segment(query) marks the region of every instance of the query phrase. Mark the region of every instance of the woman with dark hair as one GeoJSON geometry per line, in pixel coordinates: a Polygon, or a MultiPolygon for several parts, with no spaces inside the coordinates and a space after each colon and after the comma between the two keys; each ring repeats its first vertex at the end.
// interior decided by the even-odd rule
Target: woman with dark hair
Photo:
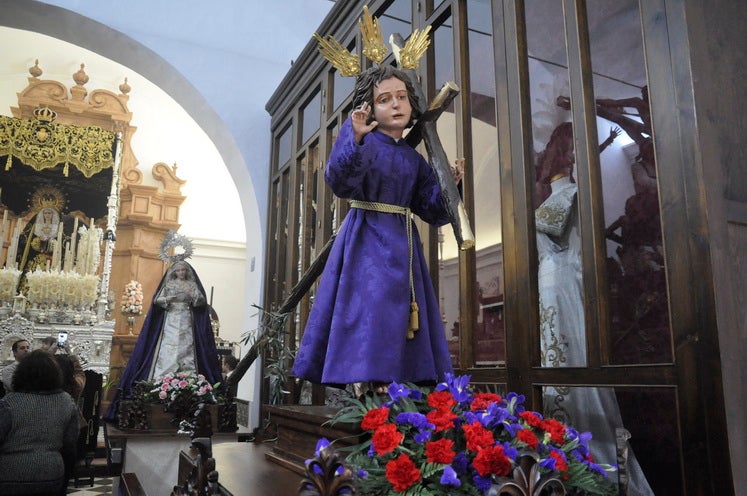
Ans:
{"type": "Polygon", "coordinates": [[[184,260],[177,260],[168,269],[157,289],[134,349],[120,380],[118,389],[103,419],[114,422],[121,400],[130,397],[135,382],[147,380],[181,371],[190,371],[204,375],[209,384],[216,384],[222,380],[220,364],[211,323],[209,310],[204,289],[193,267],[184,260]]]}
{"type": "Polygon", "coordinates": [[[37,350],[30,353],[18,366],[13,377],[13,391],[0,400],[0,495],[41,495],[64,494],[67,480],[75,460],[75,449],[78,436],[78,417],[77,408],[68,394],[61,390],[62,380],[60,369],[54,358],[45,351],[37,350]]]}
{"type": "Polygon", "coordinates": [[[430,383],[443,380],[452,368],[439,308],[417,230],[411,218],[411,212],[436,227],[449,223],[449,218],[434,172],[422,156],[404,141],[404,132],[418,117],[414,91],[405,73],[389,65],[377,65],[359,75],[354,92],[354,111],[342,125],[325,170],[325,180],[336,196],[350,200],[351,208],[339,230],[325,266],[294,365],[294,372],[298,377],[317,383],[336,385],[370,382],[377,389],[393,381],[430,383]]]}

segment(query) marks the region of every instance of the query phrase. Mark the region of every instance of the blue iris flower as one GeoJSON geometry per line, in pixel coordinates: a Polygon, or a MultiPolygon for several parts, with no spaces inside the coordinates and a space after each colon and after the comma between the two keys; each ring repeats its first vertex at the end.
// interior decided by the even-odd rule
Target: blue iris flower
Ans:
{"type": "Polygon", "coordinates": [[[590,461],[584,461],[583,463],[587,465],[590,469],[606,477],[607,476],[607,472],[599,465],[590,461]]]}
{"type": "Polygon", "coordinates": [[[553,457],[548,457],[543,459],[539,462],[540,466],[546,469],[553,471],[555,470],[556,461],[553,457]]]}
{"type": "MultiPolygon", "coordinates": [[[[317,442],[315,450],[315,456],[319,457],[322,450],[330,445],[329,439],[324,438],[320,438],[317,442]]],[[[312,467],[313,472],[317,474],[322,474],[323,472],[318,464],[314,464],[312,467]]],[[[309,459],[305,459],[305,466],[310,466],[313,460],[309,459]]]]}
{"type": "Polygon", "coordinates": [[[391,404],[392,402],[398,402],[400,398],[410,398],[416,400],[422,399],[422,393],[419,389],[415,389],[409,388],[403,384],[400,384],[396,382],[392,382],[388,388],[387,392],[392,400],[391,404]]]}
{"type": "Polygon", "coordinates": [[[318,440],[316,445],[315,452],[315,456],[319,456],[322,450],[330,445],[330,441],[326,438],[323,437],[318,440]]]}
{"type": "Polygon", "coordinates": [[[471,400],[472,395],[468,388],[471,377],[470,375],[456,376],[448,372],[445,376],[445,382],[440,383],[434,388],[438,391],[450,390],[449,391],[457,402],[461,404],[468,404],[471,400]]]}
{"type": "Polygon", "coordinates": [[[524,395],[521,395],[514,392],[509,392],[505,399],[508,409],[512,411],[516,414],[526,411],[523,405],[525,403],[526,399],[524,395]]]}
{"type": "Polygon", "coordinates": [[[503,442],[502,445],[504,449],[504,454],[509,458],[515,461],[519,455],[519,453],[517,449],[513,446],[512,446],[510,442],[503,442]]]}
{"type": "Polygon", "coordinates": [[[445,466],[443,474],[439,482],[443,485],[457,486],[461,486],[461,481],[458,477],[454,469],[449,465],[445,466]]]}
{"type": "Polygon", "coordinates": [[[525,428],[522,425],[514,423],[506,422],[504,422],[504,427],[505,429],[512,438],[517,436],[517,432],[525,428]]]}

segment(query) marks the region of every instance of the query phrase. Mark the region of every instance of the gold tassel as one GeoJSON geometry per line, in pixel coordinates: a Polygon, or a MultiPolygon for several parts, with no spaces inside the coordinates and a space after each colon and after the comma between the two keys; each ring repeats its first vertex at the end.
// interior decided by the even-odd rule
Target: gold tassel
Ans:
{"type": "Polygon", "coordinates": [[[12,164],[12,154],[9,153],[8,155],[6,164],[5,169],[7,171],[11,168],[12,164]]]}
{"type": "Polygon", "coordinates": [[[416,301],[412,301],[410,305],[410,309],[411,311],[410,315],[409,326],[407,334],[407,339],[414,339],[414,332],[419,329],[419,320],[418,315],[419,309],[416,301]]]}

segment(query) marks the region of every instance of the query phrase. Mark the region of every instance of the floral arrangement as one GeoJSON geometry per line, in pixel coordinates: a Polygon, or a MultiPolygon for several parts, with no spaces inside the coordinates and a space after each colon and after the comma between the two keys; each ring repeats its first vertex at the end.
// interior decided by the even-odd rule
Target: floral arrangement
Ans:
{"type": "Polygon", "coordinates": [[[155,378],[151,381],[142,381],[134,383],[132,402],[126,413],[119,421],[121,427],[147,428],[147,416],[142,407],[146,404],[158,404],[163,405],[163,411],[173,413],[171,423],[176,424],[184,420],[190,420],[200,403],[211,404],[218,404],[225,400],[218,390],[220,383],[212,385],[208,382],[204,375],[189,371],[177,371],[171,374],[155,378]]]}
{"type": "Polygon", "coordinates": [[[186,396],[201,402],[214,404],[218,402],[218,397],[216,390],[220,383],[212,385],[207,381],[204,375],[195,373],[191,371],[178,371],[173,374],[168,374],[164,376],[155,378],[150,384],[151,388],[148,392],[148,398],[149,402],[159,402],[164,404],[168,407],[175,405],[182,397],[186,396]]]}
{"type": "Polygon", "coordinates": [[[141,315],[143,310],[143,293],[141,284],[138,281],[132,280],[125,285],[122,295],[121,304],[121,310],[123,314],[132,315],[141,315]]]}
{"type": "Polygon", "coordinates": [[[55,270],[45,270],[38,269],[27,274],[28,288],[27,296],[30,303],[38,305],[80,307],[88,308],[96,302],[99,279],[94,275],[83,275],[78,273],[55,270]]]}
{"type": "MultiPolygon", "coordinates": [[[[470,376],[448,376],[445,382],[439,384],[432,390],[394,383],[388,389],[388,394],[350,401],[351,405],[342,409],[331,422],[360,423],[361,429],[368,434],[360,444],[338,450],[351,450],[344,463],[354,475],[359,494],[372,495],[403,494],[408,496],[423,495],[483,495],[505,481],[527,454],[533,458],[542,480],[557,479],[570,491],[579,491],[589,495],[609,495],[617,493],[616,483],[607,477],[607,472],[615,470],[612,466],[596,463],[589,450],[590,433],[580,433],[560,422],[524,408],[525,397],[511,392],[504,398],[497,394],[473,391],[469,386],[470,376]]],[[[317,447],[317,454],[329,442],[323,439],[317,447]]]]}
{"type": "MultiPolygon", "coordinates": [[[[0,301],[6,301],[10,302],[16,295],[15,291],[21,274],[20,270],[4,267],[0,269],[0,301]]],[[[0,245],[0,250],[3,248],[0,245]]]]}

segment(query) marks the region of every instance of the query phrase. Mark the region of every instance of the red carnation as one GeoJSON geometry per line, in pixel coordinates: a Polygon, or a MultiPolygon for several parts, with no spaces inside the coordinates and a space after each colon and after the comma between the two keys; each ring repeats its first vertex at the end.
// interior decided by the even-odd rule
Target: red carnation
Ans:
{"type": "Polygon", "coordinates": [[[539,427],[541,420],[539,416],[536,413],[528,411],[519,413],[519,417],[526,421],[530,426],[535,427],[539,427]]]}
{"type": "Polygon", "coordinates": [[[452,440],[444,438],[437,441],[428,442],[426,443],[425,452],[428,463],[434,463],[449,464],[453,461],[455,454],[453,450],[454,443],[452,440]]]}
{"type": "Polygon", "coordinates": [[[403,438],[403,434],[398,431],[396,425],[392,424],[384,424],[375,430],[372,437],[372,441],[375,451],[380,455],[384,455],[394,450],[401,442],[403,438]]]}
{"type": "Polygon", "coordinates": [[[485,410],[492,403],[499,403],[503,400],[500,395],[492,393],[477,393],[472,401],[470,409],[473,411],[480,410],[485,410]]]}
{"type": "Polygon", "coordinates": [[[427,399],[428,405],[434,408],[441,409],[449,409],[456,404],[456,400],[453,397],[450,392],[446,391],[435,391],[430,394],[427,399]]]}
{"type": "Polygon", "coordinates": [[[368,411],[363,418],[361,424],[361,428],[364,430],[369,430],[373,431],[386,423],[389,415],[389,408],[384,406],[368,411]]]}
{"type": "Polygon", "coordinates": [[[566,431],[565,425],[558,421],[554,419],[545,419],[540,422],[540,428],[544,430],[550,434],[551,440],[559,445],[564,444],[564,435],[566,431]]]}
{"type": "Polygon", "coordinates": [[[485,477],[492,474],[500,476],[508,475],[511,467],[510,460],[505,456],[503,447],[500,445],[489,446],[480,450],[473,461],[473,466],[480,476],[485,477]]]}
{"type": "Polygon", "coordinates": [[[394,490],[398,492],[404,492],[411,486],[420,480],[421,473],[412,460],[407,454],[401,454],[398,458],[387,463],[385,471],[386,479],[394,486],[394,490]]]}
{"type": "Polygon", "coordinates": [[[538,445],[538,440],[535,434],[531,430],[527,429],[523,429],[517,432],[517,439],[521,442],[525,443],[531,449],[536,449],[538,445]]]}
{"type": "Polygon", "coordinates": [[[492,432],[484,428],[478,421],[474,421],[473,423],[462,427],[467,441],[467,449],[471,451],[476,452],[485,447],[491,446],[495,441],[494,437],[492,432]]]}
{"type": "Polygon", "coordinates": [[[443,431],[454,427],[454,421],[458,416],[449,410],[436,409],[438,410],[433,410],[426,415],[427,421],[435,426],[435,432],[443,431]]]}
{"type": "Polygon", "coordinates": [[[558,451],[550,450],[549,456],[555,460],[555,470],[559,472],[565,472],[569,469],[566,461],[561,453],[557,452],[558,451]]]}

